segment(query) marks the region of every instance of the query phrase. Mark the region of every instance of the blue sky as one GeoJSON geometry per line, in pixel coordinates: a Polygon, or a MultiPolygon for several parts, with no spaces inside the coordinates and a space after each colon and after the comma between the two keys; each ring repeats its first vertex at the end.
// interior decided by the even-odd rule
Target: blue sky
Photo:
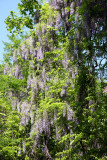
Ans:
{"type": "Polygon", "coordinates": [[[4,46],[2,41],[7,42],[8,42],[8,40],[7,36],[8,32],[6,28],[6,26],[4,22],[7,17],[10,13],[11,9],[12,10],[16,12],[18,12],[17,7],[18,7],[17,4],[20,3],[21,0],[0,0],[0,63],[3,58],[3,54],[4,50],[3,51],[4,46]]]}

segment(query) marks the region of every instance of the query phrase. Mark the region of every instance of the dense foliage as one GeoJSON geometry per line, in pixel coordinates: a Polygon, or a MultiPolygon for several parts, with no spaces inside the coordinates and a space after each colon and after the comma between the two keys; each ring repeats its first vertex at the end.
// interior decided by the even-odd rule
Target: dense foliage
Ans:
{"type": "Polygon", "coordinates": [[[78,0],[74,1],[70,0],[52,0],[47,3],[41,2],[34,0],[22,0],[18,5],[20,15],[17,16],[12,10],[6,20],[7,28],[11,35],[9,35],[10,43],[5,43],[5,48],[4,63],[1,67],[0,72],[1,73],[0,78],[0,159],[7,160],[60,160],[106,160],[107,156],[107,144],[106,146],[107,138],[106,134],[107,126],[106,118],[107,114],[107,99],[106,73],[107,65],[106,61],[107,43],[107,11],[106,13],[107,5],[106,0],[78,0]],[[26,33],[24,27],[30,28],[27,34],[26,33]]]}

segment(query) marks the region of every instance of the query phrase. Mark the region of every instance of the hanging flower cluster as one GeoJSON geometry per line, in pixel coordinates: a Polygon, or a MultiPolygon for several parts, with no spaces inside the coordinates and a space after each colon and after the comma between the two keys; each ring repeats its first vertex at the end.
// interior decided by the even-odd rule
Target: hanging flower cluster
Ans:
{"type": "Polygon", "coordinates": [[[6,64],[5,65],[4,70],[4,74],[9,74],[10,72],[10,68],[8,63],[6,64]]]}
{"type": "Polygon", "coordinates": [[[23,101],[25,102],[22,102],[21,107],[21,111],[22,115],[21,124],[25,126],[27,125],[30,119],[30,112],[31,106],[27,101],[23,101]]]}

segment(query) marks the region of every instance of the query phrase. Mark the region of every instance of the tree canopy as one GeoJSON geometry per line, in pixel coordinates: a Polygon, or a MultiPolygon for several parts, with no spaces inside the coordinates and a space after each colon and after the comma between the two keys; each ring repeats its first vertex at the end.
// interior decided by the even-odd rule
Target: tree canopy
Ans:
{"type": "Polygon", "coordinates": [[[14,11],[10,11],[10,15],[6,19],[7,28],[10,33],[9,38],[11,43],[4,42],[5,46],[4,64],[1,65],[0,72],[1,73],[0,78],[0,159],[7,160],[43,160],[106,160],[107,156],[106,149],[107,151],[107,135],[106,137],[107,123],[106,119],[107,113],[107,83],[106,74],[107,64],[106,60],[107,44],[107,11],[107,5],[106,0],[78,0],[74,1],[70,0],[50,0],[49,2],[45,2],[33,0],[23,0],[18,4],[19,14],[18,16],[14,11]]]}

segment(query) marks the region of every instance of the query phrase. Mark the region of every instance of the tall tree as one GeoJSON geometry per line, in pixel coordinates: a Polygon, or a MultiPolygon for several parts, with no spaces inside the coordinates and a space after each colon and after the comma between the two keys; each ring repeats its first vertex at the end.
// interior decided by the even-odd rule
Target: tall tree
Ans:
{"type": "MultiPolygon", "coordinates": [[[[12,10],[10,15],[6,20],[7,28],[12,34],[13,45],[14,47],[12,51],[13,60],[13,64],[6,63],[3,77],[7,77],[8,79],[4,84],[8,86],[8,91],[6,92],[2,89],[6,95],[8,103],[10,101],[12,106],[9,110],[10,115],[7,113],[5,124],[7,128],[1,133],[2,141],[1,150],[1,155],[5,159],[60,159],[64,160],[97,159],[106,159],[106,110],[106,93],[102,91],[106,84],[105,80],[106,58],[106,29],[107,25],[106,12],[106,1],[83,0],[71,1],[55,1],[53,0],[48,3],[43,4],[33,0],[29,1],[23,0],[18,4],[21,16],[17,18],[12,10]],[[24,26],[30,28],[30,33],[20,44],[16,45],[18,41],[15,37],[21,33],[24,26]],[[9,92],[13,93],[9,99],[9,92]],[[7,145],[2,143],[8,141],[7,145]],[[103,73],[103,77],[99,76],[103,73]]],[[[6,45],[6,48],[9,49],[10,45],[6,45]]],[[[3,125],[1,127],[3,130],[3,125]]]]}

